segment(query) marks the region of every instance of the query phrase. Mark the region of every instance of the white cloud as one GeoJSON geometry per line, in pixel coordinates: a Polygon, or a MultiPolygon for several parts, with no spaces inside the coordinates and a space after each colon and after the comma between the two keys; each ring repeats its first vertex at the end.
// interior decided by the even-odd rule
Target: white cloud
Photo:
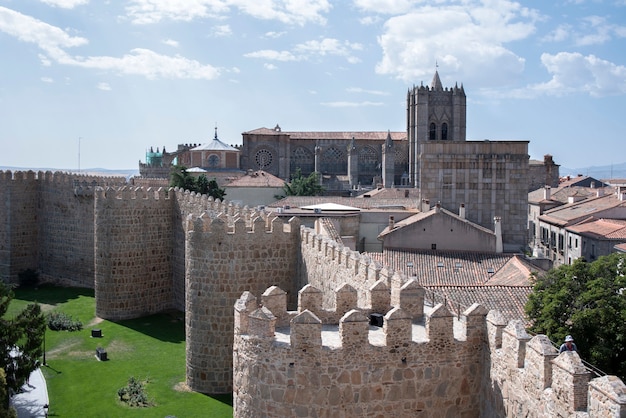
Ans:
{"type": "Polygon", "coordinates": [[[609,41],[614,37],[626,37],[626,27],[613,24],[609,22],[606,18],[599,16],[588,16],[582,20],[580,33],[575,33],[575,40],[577,45],[581,46],[585,46],[603,44],[609,41]],[[585,31],[589,31],[586,34],[585,31]]]}
{"type": "Polygon", "coordinates": [[[320,104],[328,107],[338,108],[353,107],[361,107],[380,106],[384,106],[385,104],[381,102],[373,102],[367,101],[359,102],[337,101],[333,102],[324,102],[320,104]]]}
{"type": "Polygon", "coordinates": [[[485,0],[481,2],[474,0],[468,0],[459,5],[451,4],[438,7],[422,6],[406,14],[390,18],[385,24],[383,33],[379,37],[379,43],[383,50],[383,56],[376,68],[377,73],[392,75],[406,82],[428,79],[432,76],[436,60],[444,68],[447,75],[480,85],[504,85],[519,77],[524,68],[525,60],[504,46],[510,42],[524,40],[534,33],[536,20],[540,19],[536,11],[523,7],[518,3],[505,0],[485,0]]]}
{"type": "Polygon", "coordinates": [[[88,41],[84,38],[70,36],[66,31],[33,18],[0,6],[0,30],[22,41],[36,44],[46,55],[38,54],[43,66],[49,66],[52,60],[59,64],[112,71],[122,74],[142,75],[150,79],[163,78],[180,78],[203,79],[211,80],[219,76],[220,71],[215,67],[208,65],[203,65],[196,61],[179,56],[168,56],[159,54],[147,49],[137,48],[120,58],[106,56],[84,57],[74,57],[67,53],[64,49],[86,45],[88,41]]]}
{"type": "Polygon", "coordinates": [[[408,12],[416,2],[409,0],[355,0],[354,3],[358,8],[365,12],[370,12],[382,14],[398,14],[408,12]]]}
{"type": "Polygon", "coordinates": [[[251,58],[259,58],[268,60],[283,61],[297,61],[301,59],[295,56],[290,52],[286,51],[264,50],[261,50],[249,53],[243,55],[246,57],[251,58]]]}
{"type": "Polygon", "coordinates": [[[566,23],[559,25],[547,35],[542,39],[546,42],[559,42],[563,41],[567,39],[571,36],[572,27],[566,23]]]}
{"type": "Polygon", "coordinates": [[[350,93],[361,93],[375,95],[379,95],[386,96],[390,95],[389,92],[382,91],[378,90],[369,90],[361,88],[353,87],[349,88],[345,90],[350,93]]]}
{"type": "Polygon", "coordinates": [[[270,32],[266,32],[264,36],[267,38],[274,39],[278,38],[286,34],[286,32],[282,32],[268,31],[270,32]]]}
{"type": "Polygon", "coordinates": [[[68,9],[72,9],[78,6],[88,4],[90,0],[39,0],[43,3],[54,7],[58,7],[68,9]]]}
{"type": "Polygon", "coordinates": [[[622,65],[617,65],[609,61],[603,60],[593,55],[584,56],[579,53],[560,52],[554,55],[545,53],[541,55],[541,61],[552,76],[551,80],[547,82],[530,86],[528,90],[537,94],[542,94],[558,96],[577,93],[584,93],[595,97],[599,97],[626,93],[626,67],[622,65]]]}
{"type": "Polygon", "coordinates": [[[72,37],[65,31],[57,27],[48,24],[39,20],[4,7],[0,7],[0,31],[15,37],[21,41],[35,44],[47,54],[50,59],[57,60],[62,59],[67,55],[62,48],[76,47],[88,44],[87,39],[79,37],[72,37]]]}
{"type": "Polygon", "coordinates": [[[130,5],[125,8],[133,23],[140,24],[156,23],[165,20],[173,20],[190,21],[195,19],[218,18],[230,12],[230,8],[235,8],[244,13],[256,18],[266,20],[277,20],[284,23],[303,25],[310,22],[323,24],[327,21],[323,15],[331,10],[331,6],[328,0],[257,0],[253,1],[247,0],[130,0],[130,5]]]}
{"type": "Polygon", "coordinates": [[[294,47],[293,52],[289,51],[261,50],[243,55],[249,58],[260,58],[268,60],[285,61],[303,61],[311,59],[318,56],[338,56],[345,57],[349,63],[357,63],[361,60],[352,54],[353,51],[359,51],[363,49],[362,45],[358,43],[351,43],[347,41],[342,42],[336,39],[330,38],[326,38],[321,40],[312,40],[299,44],[294,47]]]}
{"type": "Polygon", "coordinates": [[[232,31],[229,25],[218,25],[213,28],[213,36],[220,37],[226,37],[232,35],[232,31]]]}
{"type": "Polygon", "coordinates": [[[270,63],[265,63],[264,66],[267,70],[275,70],[279,68],[275,65],[270,63]]]}
{"type": "Polygon", "coordinates": [[[51,78],[49,77],[42,77],[39,79],[43,82],[48,83],[52,83],[55,81],[51,78]]]}
{"type": "Polygon", "coordinates": [[[112,71],[120,74],[135,75],[143,76],[149,79],[156,79],[160,78],[171,79],[200,79],[211,80],[217,78],[220,73],[219,69],[209,65],[203,65],[196,61],[179,56],[170,56],[162,55],[148,49],[136,48],[129,53],[120,58],[105,56],[70,59],[66,64],[89,68],[112,71]]]}
{"type": "Polygon", "coordinates": [[[99,82],[96,87],[100,90],[106,91],[110,91],[112,90],[110,85],[108,83],[104,82],[99,82]]]}
{"type": "Polygon", "coordinates": [[[164,44],[173,47],[178,48],[179,46],[179,42],[171,39],[166,39],[161,42],[164,44]]]}
{"type": "Polygon", "coordinates": [[[157,23],[163,20],[189,21],[211,17],[217,17],[222,13],[229,12],[228,1],[220,0],[130,0],[126,10],[133,23],[138,24],[148,24],[157,23]]]}

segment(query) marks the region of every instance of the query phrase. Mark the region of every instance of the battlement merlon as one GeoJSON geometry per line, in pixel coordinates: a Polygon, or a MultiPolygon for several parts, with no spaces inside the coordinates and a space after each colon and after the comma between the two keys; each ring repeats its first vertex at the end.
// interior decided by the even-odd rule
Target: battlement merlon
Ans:
{"type": "MultiPolygon", "coordinates": [[[[258,337],[275,335],[276,326],[283,327],[291,326],[290,339],[296,341],[304,341],[313,347],[322,345],[321,333],[323,324],[339,324],[339,333],[346,332],[340,339],[349,346],[367,344],[370,323],[369,314],[379,312],[367,307],[357,307],[356,291],[350,285],[342,285],[335,292],[338,309],[331,311],[322,308],[322,292],[311,285],[307,285],[298,292],[298,311],[287,311],[287,293],[275,285],[263,292],[261,305],[265,310],[263,316],[258,311],[255,297],[249,292],[245,291],[235,304],[235,334],[253,334],[258,337]],[[257,318],[257,331],[251,332],[250,318],[253,312],[257,312],[256,316],[265,318],[264,329],[260,332],[257,318]],[[347,312],[348,301],[356,302],[347,312]],[[305,335],[297,335],[301,331],[305,335]],[[311,342],[319,340],[319,344],[311,342]],[[355,343],[354,338],[360,340],[355,343]]],[[[401,305],[393,307],[387,303],[383,320],[383,333],[385,337],[385,344],[395,346],[404,345],[413,340],[412,329],[414,322],[421,322],[423,314],[423,307],[416,309],[416,302],[423,302],[423,292],[416,291],[416,283],[408,282],[400,292],[400,299],[406,302],[409,309],[404,309],[401,305]]],[[[441,304],[433,308],[426,318],[426,337],[430,342],[450,344],[454,342],[453,315],[441,304]]],[[[486,323],[487,309],[481,305],[475,304],[463,313],[462,322],[465,326],[465,335],[460,338],[470,343],[476,349],[480,349],[487,338],[486,323]]],[[[370,289],[375,294],[385,289],[384,283],[379,282],[370,289]]]]}

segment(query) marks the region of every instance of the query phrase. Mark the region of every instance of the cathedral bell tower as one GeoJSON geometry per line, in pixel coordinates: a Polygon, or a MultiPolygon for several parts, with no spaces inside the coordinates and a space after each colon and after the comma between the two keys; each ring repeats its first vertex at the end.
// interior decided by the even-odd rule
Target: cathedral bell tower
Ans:
{"type": "Polygon", "coordinates": [[[414,86],[407,94],[407,135],[409,146],[409,180],[411,185],[416,188],[420,187],[419,178],[420,144],[430,141],[466,141],[466,97],[463,86],[456,85],[452,88],[443,88],[438,72],[436,70],[430,87],[422,84],[418,87],[414,86]]]}

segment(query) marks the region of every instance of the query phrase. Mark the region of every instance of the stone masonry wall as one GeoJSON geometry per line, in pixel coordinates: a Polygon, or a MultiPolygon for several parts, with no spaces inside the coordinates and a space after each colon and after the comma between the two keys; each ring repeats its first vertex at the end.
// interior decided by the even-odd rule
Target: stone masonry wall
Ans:
{"type": "MultiPolygon", "coordinates": [[[[486,336],[485,309],[476,305],[466,311],[460,322],[442,305],[433,306],[425,318],[410,313],[399,305],[386,311],[383,328],[371,327],[367,315],[374,307],[352,309],[337,318],[344,310],[327,312],[319,303],[304,302],[306,295],[301,291],[298,312],[286,312],[286,304],[271,300],[280,298],[280,292],[267,290],[258,309],[255,298],[245,293],[235,306],[234,385],[234,417],[384,417],[480,417],[478,394],[482,385],[480,370],[484,367],[482,353],[486,336]],[[336,327],[328,325],[323,325],[321,317],[334,318],[336,327]]],[[[410,281],[400,292],[409,306],[414,302],[424,302],[410,281]]],[[[345,291],[334,296],[341,300],[345,291]]],[[[388,290],[386,300],[389,308],[390,296],[388,290]]]]}
{"type": "Polygon", "coordinates": [[[227,393],[232,392],[233,304],[245,289],[260,290],[272,285],[278,285],[290,291],[295,280],[299,246],[299,221],[294,217],[286,225],[278,218],[265,218],[252,211],[243,211],[238,214],[232,213],[232,223],[225,212],[214,218],[207,212],[198,217],[188,216],[186,248],[186,342],[187,386],[196,391],[206,393],[227,393]]]}
{"type": "Polygon", "coordinates": [[[96,190],[95,263],[95,279],[96,315],[104,319],[117,320],[138,317],[159,312],[173,307],[173,295],[171,259],[174,243],[172,237],[172,208],[173,200],[164,189],[152,190],[122,188],[121,190],[109,188],[96,190]]]}
{"type": "Polygon", "coordinates": [[[3,203],[0,209],[0,274],[10,281],[16,282],[18,272],[29,268],[39,271],[41,281],[66,285],[94,287],[94,265],[93,261],[94,241],[94,209],[93,190],[96,186],[125,184],[125,179],[121,177],[102,177],[75,175],[59,172],[0,172],[0,197],[3,203]]]}
{"type": "Polygon", "coordinates": [[[38,265],[43,281],[62,285],[94,288],[94,192],[97,187],[119,186],[124,184],[125,179],[121,177],[106,178],[80,175],[74,175],[58,172],[39,173],[38,242],[38,265]]]}
{"type": "Polygon", "coordinates": [[[387,269],[367,256],[342,245],[322,234],[316,234],[312,229],[303,227],[301,234],[301,254],[298,285],[302,287],[308,283],[323,291],[323,306],[327,309],[332,309],[334,304],[333,293],[340,285],[347,284],[355,288],[359,295],[359,301],[366,303],[368,295],[367,291],[373,284],[382,279],[387,286],[397,290],[405,281],[391,270],[387,269]]]}
{"type": "Polygon", "coordinates": [[[0,210],[0,273],[3,279],[7,279],[12,282],[17,282],[17,274],[24,269],[37,269],[38,265],[37,254],[37,210],[39,199],[37,192],[37,184],[35,172],[8,172],[0,172],[0,198],[2,202],[0,210]]]}

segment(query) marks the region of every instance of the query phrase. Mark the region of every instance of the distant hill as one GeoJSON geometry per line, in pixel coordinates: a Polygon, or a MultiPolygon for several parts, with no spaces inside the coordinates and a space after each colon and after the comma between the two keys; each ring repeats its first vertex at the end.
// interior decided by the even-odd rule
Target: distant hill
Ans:
{"type": "MultiPolygon", "coordinates": [[[[109,176],[113,177],[120,176],[127,178],[127,179],[135,175],[139,175],[138,169],[115,169],[93,168],[80,169],[80,174],[98,176],[109,176]]],[[[35,172],[41,171],[44,172],[48,171],[55,172],[59,171],[69,173],[78,173],[77,169],[48,168],[40,167],[32,168],[4,166],[0,166],[0,170],[5,171],[9,170],[14,172],[19,171],[27,171],[31,170],[35,172]]]]}
{"type": "Polygon", "coordinates": [[[568,176],[566,175],[575,176],[580,174],[593,177],[599,180],[620,179],[626,179],[626,163],[622,163],[603,166],[594,166],[579,168],[569,168],[561,166],[559,171],[561,176],[568,176]]]}

